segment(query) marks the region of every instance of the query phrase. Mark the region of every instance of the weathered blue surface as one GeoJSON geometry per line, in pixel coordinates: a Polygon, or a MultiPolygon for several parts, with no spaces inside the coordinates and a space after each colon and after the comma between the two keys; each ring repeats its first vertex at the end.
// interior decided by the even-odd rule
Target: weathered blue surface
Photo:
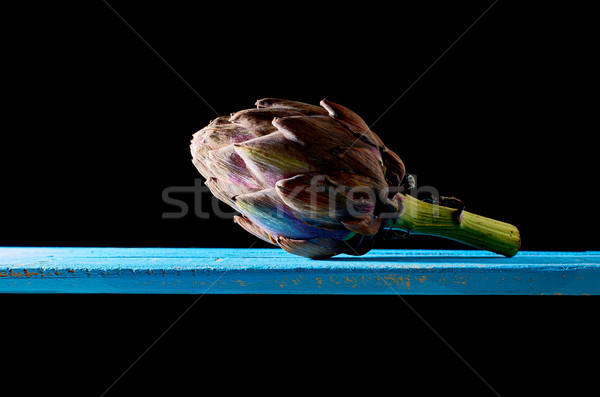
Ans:
{"type": "Polygon", "coordinates": [[[600,252],[521,252],[516,257],[508,258],[482,251],[374,250],[361,258],[343,255],[325,261],[316,261],[294,256],[278,249],[76,248],[28,248],[10,247],[0,249],[0,293],[151,293],[232,294],[245,293],[284,294],[489,294],[526,295],[537,294],[600,295],[600,252]]]}

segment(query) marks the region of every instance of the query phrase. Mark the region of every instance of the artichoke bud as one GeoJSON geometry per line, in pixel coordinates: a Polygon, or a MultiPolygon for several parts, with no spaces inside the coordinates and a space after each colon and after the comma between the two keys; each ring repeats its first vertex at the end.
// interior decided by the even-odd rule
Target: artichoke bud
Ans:
{"type": "Polygon", "coordinates": [[[277,245],[291,253],[312,258],[326,258],[342,253],[357,255],[368,251],[383,224],[380,214],[383,210],[398,209],[388,197],[389,182],[400,184],[404,177],[404,166],[400,158],[388,149],[359,116],[347,108],[325,100],[318,106],[295,101],[265,98],[256,102],[257,108],[238,111],[227,117],[219,117],[194,135],[191,143],[192,161],[200,173],[207,179],[206,184],[216,197],[241,213],[233,220],[247,231],[262,240],[277,245]]]}
{"type": "Polygon", "coordinates": [[[257,108],[239,111],[228,117],[219,117],[194,135],[191,144],[192,162],[206,180],[206,184],[216,197],[242,214],[233,220],[254,236],[294,254],[311,258],[326,258],[340,254],[363,255],[372,248],[377,234],[385,227],[412,233],[444,237],[508,256],[515,255],[520,246],[520,232],[512,225],[463,211],[462,202],[447,199],[441,204],[424,202],[405,194],[414,186],[414,178],[405,173],[405,167],[399,156],[389,149],[358,115],[345,107],[323,99],[318,106],[300,102],[271,98],[256,101],[257,108]]]}

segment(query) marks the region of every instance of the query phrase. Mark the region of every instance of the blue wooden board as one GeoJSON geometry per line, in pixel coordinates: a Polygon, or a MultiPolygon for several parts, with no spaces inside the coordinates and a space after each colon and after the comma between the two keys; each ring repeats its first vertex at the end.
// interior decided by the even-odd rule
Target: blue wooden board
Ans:
{"type": "Polygon", "coordinates": [[[497,295],[600,295],[600,252],[522,252],[512,258],[475,250],[460,251],[456,250],[437,251],[423,250],[374,250],[362,257],[341,255],[328,260],[316,261],[291,255],[279,249],[145,248],[36,248],[9,247],[0,249],[0,293],[90,293],[279,294],[346,294],[497,295]]]}

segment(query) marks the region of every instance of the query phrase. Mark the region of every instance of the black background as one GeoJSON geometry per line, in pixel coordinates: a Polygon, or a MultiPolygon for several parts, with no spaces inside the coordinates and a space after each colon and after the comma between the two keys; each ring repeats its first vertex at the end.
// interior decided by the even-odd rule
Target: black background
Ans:
{"type": "MultiPolygon", "coordinates": [[[[0,245],[95,246],[249,247],[256,239],[228,220],[200,220],[192,214],[179,220],[163,219],[161,214],[175,210],[161,200],[164,188],[193,185],[200,176],[191,164],[188,146],[191,135],[217,116],[252,106],[257,98],[278,97],[316,103],[324,97],[356,110],[403,160],[420,184],[463,199],[468,210],[518,225],[525,250],[598,250],[598,241],[589,228],[598,216],[594,208],[596,175],[593,102],[592,57],[596,47],[590,10],[572,3],[499,1],[465,35],[461,36],[493,2],[357,3],[327,2],[282,3],[108,2],[143,40],[103,1],[9,6],[4,16],[4,111],[0,245]]],[[[106,395],[196,385],[199,391],[214,383],[221,392],[247,387],[267,391],[355,389],[402,391],[414,385],[424,396],[437,387],[484,396],[494,394],[398,297],[249,297],[205,296],[106,395]],[[288,384],[282,389],[274,383],[278,379],[288,384]],[[326,387],[314,382],[326,378],[326,387]]],[[[597,299],[587,297],[406,297],[407,301],[503,396],[560,388],[582,388],[590,381],[585,356],[598,351],[589,314],[597,311],[597,299]]],[[[69,392],[72,382],[82,381],[77,395],[99,395],[194,301],[196,297],[102,296],[3,296],[5,342],[18,344],[24,354],[10,365],[18,382],[69,392]]],[[[462,248],[455,244],[430,238],[377,243],[384,248],[462,248]]],[[[190,193],[176,196],[193,206],[190,193]]]]}

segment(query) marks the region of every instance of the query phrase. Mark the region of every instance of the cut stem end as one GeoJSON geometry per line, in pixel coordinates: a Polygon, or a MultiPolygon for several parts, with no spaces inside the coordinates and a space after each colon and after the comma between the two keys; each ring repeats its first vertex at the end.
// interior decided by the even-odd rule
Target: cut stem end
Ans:
{"type": "Polygon", "coordinates": [[[403,231],[411,234],[435,236],[453,240],[461,243],[510,257],[517,253],[521,245],[520,233],[516,227],[510,224],[456,209],[428,203],[407,195],[397,194],[395,198],[401,206],[397,218],[389,220],[387,226],[393,229],[403,231]]]}

